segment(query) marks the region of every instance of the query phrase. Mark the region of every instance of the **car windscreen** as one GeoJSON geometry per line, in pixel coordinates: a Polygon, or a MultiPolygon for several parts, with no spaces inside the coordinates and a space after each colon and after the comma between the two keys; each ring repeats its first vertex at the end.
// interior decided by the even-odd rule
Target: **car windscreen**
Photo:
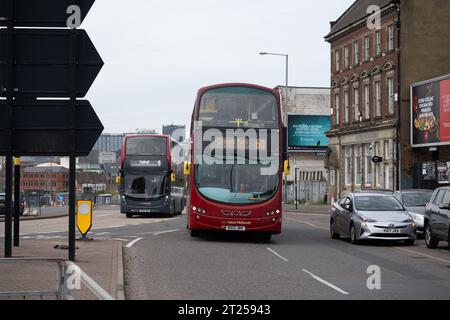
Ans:
{"type": "Polygon", "coordinates": [[[416,193],[405,193],[402,195],[404,206],[409,207],[425,207],[430,200],[431,200],[432,192],[418,192],[416,193]]]}
{"type": "Polygon", "coordinates": [[[359,196],[355,197],[355,208],[360,211],[404,211],[404,207],[400,204],[401,203],[392,196],[374,195],[366,195],[364,196],[359,196]]]}

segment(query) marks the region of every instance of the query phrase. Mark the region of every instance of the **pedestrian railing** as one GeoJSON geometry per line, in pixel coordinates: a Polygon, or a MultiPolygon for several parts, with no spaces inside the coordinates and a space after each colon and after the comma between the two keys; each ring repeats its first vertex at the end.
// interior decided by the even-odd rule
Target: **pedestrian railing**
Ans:
{"type": "Polygon", "coordinates": [[[27,291],[5,292],[0,292],[0,298],[16,298],[39,297],[42,299],[45,297],[54,297],[58,300],[74,300],[73,293],[76,290],[81,289],[81,284],[84,284],[99,300],[114,300],[114,298],[108,293],[89,276],[74,263],[60,259],[46,258],[12,258],[4,259],[0,259],[0,264],[36,263],[55,263],[57,267],[56,276],[56,289],[53,291],[27,291]]]}

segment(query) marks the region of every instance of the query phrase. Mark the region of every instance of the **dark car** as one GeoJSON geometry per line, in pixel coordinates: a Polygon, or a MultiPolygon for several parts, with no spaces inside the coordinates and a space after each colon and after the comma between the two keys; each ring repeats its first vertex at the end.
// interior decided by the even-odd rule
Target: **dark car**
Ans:
{"type": "MultiPolygon", "coordinates": [[[[0,215],[4,215],[5,213],[5,193],[0,193],[0,215]]],[[[24,205],[23,198],[20,205],[20,215],[23,215],[24,211],[24,205]]]]}
{"type": "Polygon", "coordinates": [[[418,235],[423,236],[424,234],[424,217],[427,204],[429,203],[433,193],[433,191],[429,190],[425,190],[414,189],[410,190],[404,190],[395,192],[394,196],[405,206],[416,223],[418,235]]]}
{"type": "Polygon", "coordinates": [[[434,190],[430,203],[427,205],[425,213],[425,241],[428,248],[433,249],[438,247],[440,241],[446,241],[450,244],[450,240],[449,236],[450,230],[450,187],[445,187],[434,190]]]}

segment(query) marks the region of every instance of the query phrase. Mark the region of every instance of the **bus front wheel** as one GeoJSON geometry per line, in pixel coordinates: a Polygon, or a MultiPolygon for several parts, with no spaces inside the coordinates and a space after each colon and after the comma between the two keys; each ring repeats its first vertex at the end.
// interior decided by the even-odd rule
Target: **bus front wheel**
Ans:
{"type": "Polygon", "coordinates": [[[201,232],[198,230],[190,230],[190,233],[191,237],[199,237],[201,236],[201,232]]]}

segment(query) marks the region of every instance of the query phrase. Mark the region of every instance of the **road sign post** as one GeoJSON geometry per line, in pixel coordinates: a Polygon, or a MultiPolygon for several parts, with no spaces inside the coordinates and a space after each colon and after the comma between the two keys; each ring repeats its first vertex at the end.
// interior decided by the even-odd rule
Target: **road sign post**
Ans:
{"type": "Polygon", "coordinates": [[[70,160],[69,189],[69,260],[75,261],[75,235],[76,167],[76,156],[88,156],[103,129],[102,125],[88,101],[76,100],[85,96],[103,66],[103,61],[85,31],[77,29],[96,0],[76,0],[74,5],[74,0],[42,0],[38,1],[20,0],[6,0],[0,2],[0,97],[6,98],[0,101],[0,155],[6,155],[6,175],[5,257],[12,257],[12,156],[68,156],[70,160]],[[77,23],[70,23],[73,9],[81,14],[77,23]],[[69,100],[38,100],[38,98],[69,98],[69,100]],[[47,29],[54,26],[61,29],[47,29]]]}
{"type": "Polygon", "coordinates": [[[20,195],[20,186],[21,158],[14,158],[14,246],[19,248],[20,242],[20,210],[22,203],[20,195]]]}

